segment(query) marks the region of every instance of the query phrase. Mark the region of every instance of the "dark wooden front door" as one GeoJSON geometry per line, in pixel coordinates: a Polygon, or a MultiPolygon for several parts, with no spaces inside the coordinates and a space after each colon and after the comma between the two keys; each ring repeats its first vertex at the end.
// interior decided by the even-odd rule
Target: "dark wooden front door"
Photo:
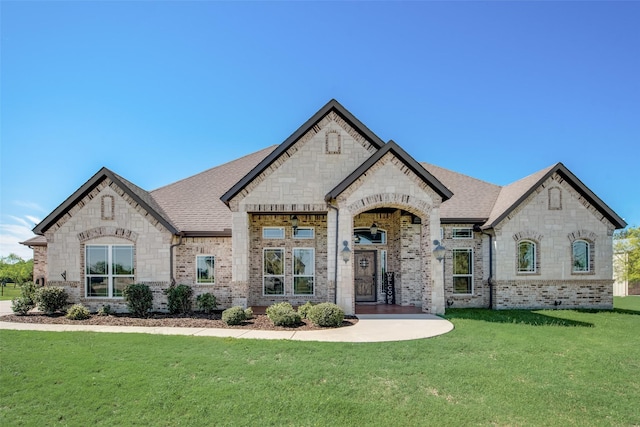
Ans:
{"type": "Polygon", "coordinates": [[[355,251],[355,296],[356,302],[373,302],[377,301],[377,297],[376,293],[377,285],[376,251],[355,251]]]}

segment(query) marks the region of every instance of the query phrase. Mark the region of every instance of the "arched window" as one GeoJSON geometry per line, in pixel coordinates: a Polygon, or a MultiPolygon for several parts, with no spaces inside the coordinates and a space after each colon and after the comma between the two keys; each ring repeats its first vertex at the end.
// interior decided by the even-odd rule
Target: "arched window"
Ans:
{"type": "Polygon", "coordinates": [[[536,273],[536,243],[532,241],[528,240],[523,240],[518,243],[518,260],[517,271],[521,273],[536,273]]]}
{"type": "Polygon", "coordinates": [[[587,241],[581,240],[577,240],[572,243],[573,265],[573,272],[590,272],[590,245],[587,241]]]}

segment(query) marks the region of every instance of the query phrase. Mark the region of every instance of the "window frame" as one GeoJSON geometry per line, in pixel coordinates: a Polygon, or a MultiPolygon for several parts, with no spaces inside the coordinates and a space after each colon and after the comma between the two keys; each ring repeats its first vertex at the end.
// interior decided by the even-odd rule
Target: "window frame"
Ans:
{"type": "Polygon", "coordinates": [[[263,248],[262,271],[262,276],[263,280],[262,289],[263,296],[282,296],[286,295],[285,280],[286,269],[285,254],[285,247],[271,247],[269,248],[263,248]],[[282,270],[281,274],[267,274],[266,269],[266,256],[267,252],[273,252],[279,252],[281,255],[281,268],[282,270]],[[280,278],[282,289],[282,293],[270,293],[266,292],[266,284],[269,279],[276,279],[280,278]]]}
{"type": "Polygon", "coordinates": [[[592,272],[591,254],[592,246],[591,242],[583,239],[577,239],[572,242],[571,253],[572,251],[572,273],[579,274],[587,274],[592,272]],[[584,244],[586,247],[585,259],[586,265],[586,269],[582,270],[576,270],[576,264],[577,260],[576,253],[576,244],[584,244]]]}
{"type": "Polygon", "coordinates": [[[474,295],[474,253],[473,248],[452,248],[452,293],[455,295],[474,295]],[[469,272],[465,273],[456,273],[456,253],[464,253],[468,254],[468,268],[469,272]],[[466,278],[468,282],[467,287],[467,292],[456,292],[456,278],[466,278]]]}
{"type": "Polygon", "coordinates": [[[530,239],[522,239],[517,242],[516,251],[516,269],[518,274],[538,274],[538,252],[538,243],[530,239]],[[528,244],[532,246],[532,251],[531,251],[533,258],[531,262],[532,269],[522,269],[521,264],[521,248],[523,244],[528,244]]]}
{"type": "Polygon", "coordinates": [[[306,240],[311,240],[315,239],[315,227],[298,227],[293,231],[292,236],[293,239],[306,240]],[[307,230],[311,232],[311,236],[302,236],[296,235],[302,230],[307,230]]]}
{"type": "Polygon", "coordinates": [[[452,230],[452,239],[458,240],[469,239],[473,239],[473,228],[469,227],[453,227],[452,230]],[[464,235],[457,235],[457,233],[463,232],[464,231],[464,235]]]}
{"type": "Polygon", "coordinates": [[[378,240],[374,240],[370,233],[369,230],[371,229],[368,227],[357,227],[353,229],[353,237],[355,245],[369,246],[382,245],[387,245],[387,231],[379,228],[376,235],[380,235],[382,237],[378,240]],[[358,235],[358,231],[362,235],[368,234],[372,238],[364,237],[368,241],[363,243],[358,235]]]}
{"type": "MultiPolygon", "coordinates": [[[[195,283],[201,285],[215,285],[216,270],[215,269],[216,265],[215,260],[215,256],[210,254],[200,254],[196,255],[195,276],[195,283]],[[199,259],[202,258],[211,258],[213,262],[213,266],[211,268],[212,272],[212,276],[211,281],[203,281],[205,282],[200,281],[200,277],[199,270],[200,272],[199,264],[200,266],[199,259]]],[[[206,263],[206,259],[204,262],[206,263]]]]}
{"type": "Polygon", "coordinates": [[[127,244],[84,244],[84,294],[86,298],[113,298],[122,299],[125,295],[117,295],[116,288],[116,279],[131,278],[130,283],[135,283],[135,245],[127,244]],[[119,248],[130,248],[131,254],[131,274],[119,274],[114,271],[114,261],[117,257],[114,252],[119,248]],[[102,274],[96,273],[90,273],[91,259],[89,255],[90,249],[106,248],[106,272],[102,274]],[[90,295],[89,289],[90,281],[94,278],[106,278],[107,291],[106,295],[90,295]]]}
{"type": "Polygon", "coordinates": [[[292,265],[292,292],[294,296],[315,296],[315,285],[316,267],[315,252],[315,248],[309,247],[296,247],[292,249],[292,257],[291,261],[292,265]],[[296,251],[300,251],[311,252],[312,274],[296,274],[296,251]],[[298,293],[296,286],[296,278],[304,278],[311,279],[311,283],[312,293],[298,293]]]}
{"type": "Polygon", "coordinates": [[[285,227],[275,226],[264,226],[266,227],[262,227],[262,238],[266,240],[281,240],[285,239],[285,227]],[[268,231],[274,231],[276,230],[280,231],[279,232],[278,236],[269,236],[265,234],[268,231]]]}

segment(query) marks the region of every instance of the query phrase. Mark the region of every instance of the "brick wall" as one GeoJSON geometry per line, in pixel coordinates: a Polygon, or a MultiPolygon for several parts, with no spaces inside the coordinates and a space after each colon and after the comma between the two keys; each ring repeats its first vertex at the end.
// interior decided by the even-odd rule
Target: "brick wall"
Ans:
{"type": "Polygon", "coordinates": [[[554,308],[566,309],[573,308],[608,309],[613,308],[613,281],[583,280],[520,280],[516,281],[496,281],[494,285],[496,293],[499,297],[496,301],[495,309],[531,309],[554,308]]]}

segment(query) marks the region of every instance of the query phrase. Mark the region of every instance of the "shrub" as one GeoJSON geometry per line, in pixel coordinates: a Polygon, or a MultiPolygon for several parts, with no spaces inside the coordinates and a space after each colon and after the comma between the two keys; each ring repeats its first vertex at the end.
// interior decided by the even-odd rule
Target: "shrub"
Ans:
{"type": "Polygon", "coordinates": [[[13,299],[11,307],[13,312],[19,315],[25,315],[36,306],[32,299],[22,296],[13,299]]]}
{"type": "Polygon", "coordinates": [[[248,307],[248,308],[244,310],[246,319],[248,320],[253,318],[253,311],[251,307],[248,307]]]}
{"type": "Polygon", "coordinates": [[[184,285],[172,285],[163,292],[168,296],[168,309],[171,314],[187,314],[191,311],[193,290],[190,286],[184,285]]]}
{"type": "Polygon", "coordinates": [[[39,310],[40,310],[47,314],[51,314],[64,309],[67,304],[68,295],[62,287],[52,287],[46,286],[37,289],[35,293],[35,301],[39,310]]]}
{"type": "Polygon", "coordinates": [[[229,325],[239,325],[246,320],[246,316],[245,311],[241,306],[235,306],[230,308],[223,311],[222,314],[222,320],[229,325]]]}
{"type": "Polygon", "coordinates": [[[322,303],[312,307],[309,311],[308,317],[315,325],[323,327],[336,327],[341,326],[344,319],[344,312],[338,305],[331,303],[322,303]]]}
{"type": "Polygon", "coordinates": [[[129,311],[134,315],[140,317],[146,317],[150,309],[152,308],[153,298],[152,292],[148,286],[144,284],[130,284],[125,287],[123,291],[123,295],[129,311]]]}
{"type": "Polygon", "coordinates": [[[310,301],[305,303],[305,304],[298,307],[298,312],[303,319],[307,319],[308,317],[309,310],[313,307],[313,305],[310,301]]]}
{"type": "Polygon", "coordinates": [[[281,326],[290,327],[295,326],[301,323],[301,318],[299,314],[294,310],[290,303],[286,302],[280,302],[282,303],[277,303],[270,306],[266,309],[266,313],[270,320],[277,326],[281,326]]]}
{"type": "Polygon", "coordinates": [[[88,319],[90,316],[90,312],[86,307],[81,304],[74,304],[68,309],[65,317],[74,320],[79,320],[88,319]]]}
{"type": "Polygon", "coordinates": [[[99,309],[97,313],[98,316],[107,316],[113,313],[110,305],[108,304],[106,304],[99,309]]]}
{"type": "Polygon", "coordinates": [[[196,299],[197,306],[199,310],[207,314],[211,314],[217,306],[217,302],[216,298],[213,294],[209,293],[203,293],[205,294],[198,295],[196,299]]]}
{"type": "Polygon", "coordinates": [[[35,294],[36,288],[33,282],[26,282],[20,286],[21,292],[21,296],[13,299],[12,302],[12,309],[14,313],[21,315],[25,315],[31,310],[35,307],[35,294]]]}

